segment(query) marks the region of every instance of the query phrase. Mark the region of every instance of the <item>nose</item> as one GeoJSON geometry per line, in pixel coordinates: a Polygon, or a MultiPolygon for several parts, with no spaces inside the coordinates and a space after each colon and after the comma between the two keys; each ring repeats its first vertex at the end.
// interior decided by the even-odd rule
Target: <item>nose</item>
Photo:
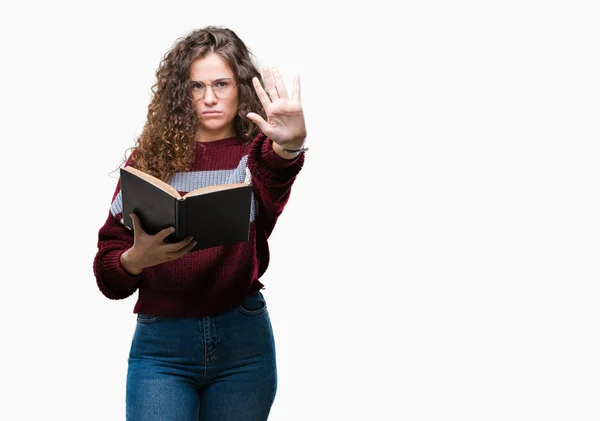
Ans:
{"type": "Polygon", "coordinates": [[[217,98],[213,90],[212,86],[207,86],[205,91],[204,98],[204,103],[207,104],[214,104],[217,100],[217,98]]]}

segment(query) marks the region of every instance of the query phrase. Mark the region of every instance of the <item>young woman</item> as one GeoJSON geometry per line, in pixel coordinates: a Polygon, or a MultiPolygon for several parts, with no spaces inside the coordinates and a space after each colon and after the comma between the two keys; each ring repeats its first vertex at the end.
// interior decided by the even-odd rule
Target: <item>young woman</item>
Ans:
{"type": "Polygon", "coordinates": [[[254,187],[249,241],[190,252],[195,243],[192,237],[174,244],[163,241],[172,232],[169,227],[154,235],[145,232],[137,216],[132,213],[133,231],[124,226],[120,184],[116,187],[107,220],[99,230],[98,251],[94,261],[94,271],[99,289],[109,299],[123,299],[139,291],[134,311],[138,316],[128,361],[126,396],[127,420],[259,421],[267,419],[277,388],[276,361],[273,334],[260,280],[269,265],[268,239],[289,198],[292,186],[304,163],[306,128],[300,98],[300,80],[295,77],[293,92],[289,95],[277,69],[263,68],[264,81],[253,63],[249,49],[231,29],[210,26],[194,31],[177,42],[160,63],[145,126],[126,164],[162,179],[182,193],[204,186],[247,181],[254,187]]]}

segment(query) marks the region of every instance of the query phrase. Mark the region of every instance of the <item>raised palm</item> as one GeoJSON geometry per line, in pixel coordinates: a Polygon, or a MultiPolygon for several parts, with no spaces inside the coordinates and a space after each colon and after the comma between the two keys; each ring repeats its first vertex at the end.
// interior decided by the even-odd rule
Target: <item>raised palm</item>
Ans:
{"type": "Polygon", "coordinates": [[[262,132],[272,140],[280,145],[289,149],[299,148],[303,144],[306,137],[305,121],[300,99],[300,80],[298,76],[295,77],[292,98],[289,98],[284,84],[278,69],[271,69],[264,67],[263,72],[266,90],[262,86],[257,77],[253,78],[253,85],[267,116],[267,122],[257,113],[248,113],[247,117],[258,125],[262,132]]]}

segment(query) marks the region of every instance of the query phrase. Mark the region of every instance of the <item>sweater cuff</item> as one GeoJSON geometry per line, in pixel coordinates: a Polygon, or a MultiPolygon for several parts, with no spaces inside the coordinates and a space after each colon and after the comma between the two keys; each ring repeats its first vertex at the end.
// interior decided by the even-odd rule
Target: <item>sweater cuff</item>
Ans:
{"type": "Polygon", "coordinates": [[[250,155],[254,164],[254,169],[262,179],[267,179],[281,181],[286,181],[295,177],[300,171],[304,163],[304,153],[300,153],[297,157],[289,160],[278,156],[273,150],[271,139],[267,137],[264,133],[260,132],[256,137],[253,142],[250,149],[250,155]]]}
{"type": "Polygon", "coordinates": [[[141,280],[143,274],[133,275],[127,272],[120,263],[120,256],[127,250],[119,250],[107,254],[104,261],[103,276],[110,284],[116,287],[120,290],[129,290],[135,287],[137,283],[141,280]]]}

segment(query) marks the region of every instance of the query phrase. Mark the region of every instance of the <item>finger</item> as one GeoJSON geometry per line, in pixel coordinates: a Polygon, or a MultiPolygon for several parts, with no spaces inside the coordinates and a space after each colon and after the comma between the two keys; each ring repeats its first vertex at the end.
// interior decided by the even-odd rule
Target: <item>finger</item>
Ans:
{"type": "Polygon", "coordinates": [[[188,253],[189,252],[196,246],[197,242],[198,241],[194,240],[187,246],[183,249],[182,250],[182,256],[188,253]]]}
{"type": "Polygon", "coordinates": [[[274,101],[279,98],[277,91],[271,71],[267,66],[263,70],[263,75],[265,82],[265,86],[266,90],[270,97],[272,103],[273,100],[274,101]]]}
{"type": "Polygon", "coordinates": [[[251,112],[247,114],[247,118],[254,122],[263,131],[266,135],[269,130],[270,132],[270,126],[260,115],[251,112]]]}
{"type": "Polygon", "coordinates": [[[189,236],[175,243],[169,243],[162,245],[162,248],[165,253],[169,254],[173,254],[173,253],[177,254],[180,250],[186,247],[192,242],[194,241],[194,237],[189,236]]]}
{"type": "Polygon", "coordinates": [[[292,96],[292,100],[300,102],[301,98],[300,89],[300,78],[299,76],[295,76],[294,83],[294,87],[292,96]]]}
{"type": "Polygon", "coordinates": [[[271,103],[271,101],[269,97],[262,86],[258,78],[254,76],[253,81],[253,85],[257,94],[258,97],[264,109],[266,110],[267,108],[271,103]]]}
{"type": "Polygon", "coordinates": [[[196,246],[197,242],[195,239],[188,244],[184,247],[174,252],[173,252],[168,255],[170,260],[176,259],[182,257],[188,253],[196,246]]]}
{"type": "Polygon", "coordinates": [[[273,70],[273,74],[275,82],[275,84],[279,97],[280,98],[284,99],[288,99],[288,96],[286,88],[279,71],[276,67],[273,70]]]}
{"type": "Polygon", "coordinates": [[[133,212],[129,214],[131,218],[133,226],[134,236],[138,236],[144,234],[145,234],[145,232],[142,227],[141,224],[139,217],[134,213],[133,212]]]}
{"type": "Polygon", "coordinates": [[[158,241],[162,243],[168,236],[175,232],[175,228],[173,227],[168,227],[158,232],[155,236],[155,237],[158,241]]]}

